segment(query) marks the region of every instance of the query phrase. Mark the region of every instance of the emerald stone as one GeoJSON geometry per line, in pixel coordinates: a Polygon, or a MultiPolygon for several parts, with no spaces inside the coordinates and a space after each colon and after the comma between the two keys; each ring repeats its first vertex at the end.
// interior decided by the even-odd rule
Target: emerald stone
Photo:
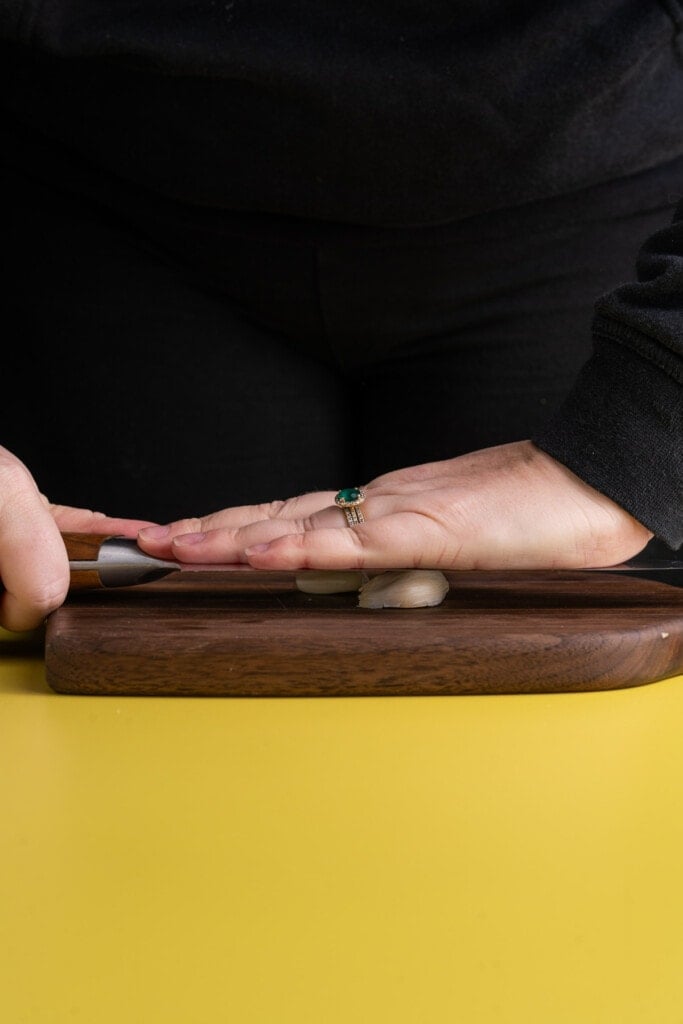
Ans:
{"type": "Polygon", "coordinates": [[[335,498],[336,503],[343,505],[353,504],[362,500],[362,495],[359,488],[345,488],[338,492],[335,498]]]}

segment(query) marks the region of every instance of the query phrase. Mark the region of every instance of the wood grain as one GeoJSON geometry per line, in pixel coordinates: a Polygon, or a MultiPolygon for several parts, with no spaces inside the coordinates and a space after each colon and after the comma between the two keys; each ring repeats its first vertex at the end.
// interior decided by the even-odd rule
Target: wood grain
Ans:
{"type": "Polygon", "coordinates": [[[266,584],[256,574],[179,575],[139,588],[76,593],[48,621],[46,635],[47,682],[56,692],[122,695],[295,696],[494,694],[602,690],[641,685],[683,672],[683,591],[663,584],[617,575],[467,572],[448,574],[452,589],[443,604],[435,608],[367,610],[356,607],[357,595],[313,596],[297,592],[291,574],[270,575],[266,584]]]}
{"type": "MultiPolygon", "coordinates": [[[[66,532],[62,534],[68,556],[71,561],[96,561],[101,546],[106,538],[102,535],[75,533],[66,532]]],[[[87,590],[100,588],[101,584],[97,570],[72,570],[70,586],[72,591],[83,589],[87,590]]]]}

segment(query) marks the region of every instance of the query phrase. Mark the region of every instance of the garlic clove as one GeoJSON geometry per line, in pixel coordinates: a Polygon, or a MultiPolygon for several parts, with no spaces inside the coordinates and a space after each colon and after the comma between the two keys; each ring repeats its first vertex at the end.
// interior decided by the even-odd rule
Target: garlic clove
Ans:
{"type": "Polygon", "coordinates": [[[296,586],[303,593],[323,595],[358,591],[363,581],[363,576],[360,572],[337,571],[308,571],[296,576],[295,580],[296,586]]]}
{"type": "Polygon", "coordinates": [[[383,572],[373,577],[360,588],[358,605],[364,608],[407,608],[435,606],[443,601],[449,589],[449,584],[444,574],[437,570],[407,570],[383,572]]]}

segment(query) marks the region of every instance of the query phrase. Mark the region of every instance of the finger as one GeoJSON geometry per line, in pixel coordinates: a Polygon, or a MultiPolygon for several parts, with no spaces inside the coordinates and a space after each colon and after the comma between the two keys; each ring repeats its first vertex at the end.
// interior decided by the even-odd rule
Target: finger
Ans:
{"type": "Polygon", "coordinates": [[[49,505],[51,513],[61,532],[76,532],[130,537],[135,538],[141,529],[156,525],[151,521],[147,520],[110,517],[103,513],[79,508],[57,505],[49,505]]]}
{"type": "MultiPolygon", "coordinates": [[[[245,548],[271,542],[282,536],[327,529],[349,529],[345,514],[337,505],[332,505],[317,512],[305,519],[293,520],[272,520],[256,523],[234,530],[221,529],[199,534],[181,535],[174,538],[170,556],[179,561],[201,563],[239,562],[247,560],[244,554],[245,548]]],[[[401,508],[402,499],[391,498],[372,498],[363,507],[373,519],[380,517],[401,508]]]]}
{"type": "Polygon", "coordinates": [[[282,500],[259,504],[227,508],[206,516],[201,519],[204,529],[216,529],[223,528],[236,529],[244,525],[262,520],[299,519],[305,518],[333,504],[335,492],[324,491],[322,492],[312,492],[282,500]]]}
{"type": "Polygon", "coordinates": [[[60,605],[67,593],[69,582],[68,560],[58,527],[44,502],[27,468],[6,449],[0,448],[0,575],[3,591],[0,597],[0,623],[9,630],[22,631],[36,628],[48,613],[60,605]]]}
{"type": "Polygon", "coordinates": [[[255,523],[305,519],[327,507],[333,503],[335,492],[314,492],[282,501],[228,508],[202,517],[182,519],[167,525],[150,529],[143,529],[138,538],[139,547],[157,557],[172,557],[174,539],[183,535],[194,535],[217,530],[235,531],[255,523]]]}
{"type": "Polygon", "coordinates": [[[256,568],[281,569],[331,569],[436,568],[450,567],[457,559],[458,543],[436,522],[415,512],[407,511],[372,520],[351,529],[320,529],[308,532],[286,535],[267,544],[248,548],[245,552],[250,564],[256,568]]]}
{"type": "Polygon", "coordinates": [[[291,533],[297,533],[321,527],[334,528],[340,526],[339,518],[344,518],[340,509],[333,507],[325,509],[306,520],[266,520],[233,530],[219,529],[202,533],[182,535],[174,538],[171,547],[171,557],[178,561],[192,563],[246,562],[244,554],[245,547],[256,544],[266,543],[291,533]]]}

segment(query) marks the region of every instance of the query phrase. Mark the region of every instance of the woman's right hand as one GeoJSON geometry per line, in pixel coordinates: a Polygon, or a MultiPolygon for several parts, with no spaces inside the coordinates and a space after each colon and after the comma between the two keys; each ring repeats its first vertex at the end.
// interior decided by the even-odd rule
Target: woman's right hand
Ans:
{"type": "Polygon", "coordinates": [[[40,492],[29,470],[19,459],[0,445],[0,626],[13,631],[26,631],[37,627],[49,613],[61,605],[69,588],[69,564],[61,533],[73,531],[107,535],[114,534],[135,537],[139,529],[146,525],[152,525],[148,521],[111,518],[101,513],[70,507],[52,505],[40,492]]]}

